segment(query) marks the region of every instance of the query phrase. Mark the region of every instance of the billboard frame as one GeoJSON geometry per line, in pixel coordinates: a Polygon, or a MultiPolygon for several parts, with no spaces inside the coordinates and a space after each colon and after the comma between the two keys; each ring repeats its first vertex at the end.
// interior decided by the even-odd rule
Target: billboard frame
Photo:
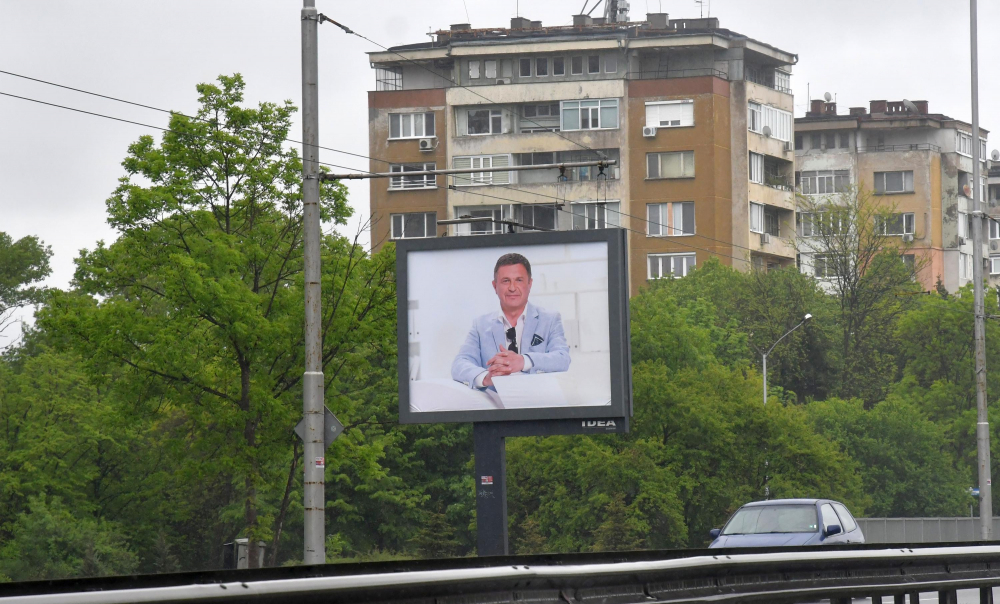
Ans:
{"type": "Polygon", "coordinates": [[[397,359],[399,407],[399,421],[403,424],[502,422],[626,418],[632,415],[632,385],[630,345],[627,234],[624,228],[608,228],[589,230],[538,232],[396,240],[397,331],[397,359]],[[408,295],[408,256],[410,252],[584,243],[607,243],[611,405],[464,411],[415,412],[410,410],[408,295]]]}

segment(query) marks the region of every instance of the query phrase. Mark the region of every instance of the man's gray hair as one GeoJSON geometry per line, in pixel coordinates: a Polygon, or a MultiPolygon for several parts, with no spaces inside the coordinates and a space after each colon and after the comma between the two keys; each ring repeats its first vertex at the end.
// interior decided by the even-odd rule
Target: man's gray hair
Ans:
{"type": "Polygon", "coordinates": [[[527,258],[520,254],[516,253],[508,253],[501,256],[497,261],[494,270],[494,280],[500,267],[520,264],[524,266],[530,279],[531,277],[531,266],[527,258]]]}

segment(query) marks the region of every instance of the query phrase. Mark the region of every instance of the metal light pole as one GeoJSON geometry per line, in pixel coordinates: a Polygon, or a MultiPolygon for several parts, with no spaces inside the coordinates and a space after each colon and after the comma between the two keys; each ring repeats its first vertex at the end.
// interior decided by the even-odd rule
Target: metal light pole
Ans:
{"type": "Polygon", "coordinates": [[[318,15],[314,0],[305,0],[301,13],[302,57],[303,180],[304,276],[305,318],[305,371],[303,381],[304,455],[304,565],[325,564],[325,462],[324,423],[324,378],[322,370],[321,304],[320,267],[320,235],[318,137],[318,58],[317,39],[318,15]]]}
{"type": "Polygon", "coordinates": [[[807,313],[801,322],[781,336],[762,356],[763,388],[763,402],[766,407],[767,401],[767,357],[773,350],[775,346],[787,336],[806,323],[812,318],[812,315],[807,313]]]}
{"type": "Polygon", "coordinates": [[[974,325],[977,422],[978,473],[980,498],[980,531],[982,540],[987,541],[992,538],[992,519],[990,441],[986,392],[984,299],[982,233],[981,176],[978,101],[978,47],[977,24],[977,0],[970,0],[971,60],[972,99],[973,197],[973,276],[975,321],[974,325]]]}

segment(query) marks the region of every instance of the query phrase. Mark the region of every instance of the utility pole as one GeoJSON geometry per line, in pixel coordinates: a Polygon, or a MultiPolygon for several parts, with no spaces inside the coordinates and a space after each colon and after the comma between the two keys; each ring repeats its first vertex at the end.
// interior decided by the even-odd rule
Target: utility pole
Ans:
{"type": "Polygon", "coordinates": [[[981,200],[981,168],[978,102],[978,65],[977,0],[970,0],[971,42],[972,117],[973,195],[973,274],[975,322],[974,326],[976,399],[977,405],[977,448],[980,506],[980,531],[982,540],[989,541],[992,537],[992,518],[990,440],[987,403],[985,355],[985,336],[982,228],[983,216],[981,200]]]}
{"type": "Polygon", "coordinates": [[[304,565],[325,564],[325,494],[324,379],[322,367],[320,237],[318,134],[318,50],[317,45],[318,15],[314,0],[305,0],[301,15],[302,57],[303,180],[302,186],[304,243],[305,353],[305,371],[303,381],[304,457],[304,565]]]}

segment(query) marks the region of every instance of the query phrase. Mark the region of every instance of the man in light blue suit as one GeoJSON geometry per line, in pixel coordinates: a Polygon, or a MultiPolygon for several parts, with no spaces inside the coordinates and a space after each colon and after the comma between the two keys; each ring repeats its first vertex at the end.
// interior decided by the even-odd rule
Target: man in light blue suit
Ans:
{"type": "Polygon", "coordinates": [[[559,313],[546,311],[529,303],[528,298],[532,284],[530,263],[522,254],[508,253],[499,258],[494,269],[493,287],[500,302],[500,310],[477,317],[452,365],[452,378],[473,388],[482,389],[493,387],[492,377],[511,375],[517,373],[542,373],[567,371],[570,364],[569,349],[559,313]]]}

